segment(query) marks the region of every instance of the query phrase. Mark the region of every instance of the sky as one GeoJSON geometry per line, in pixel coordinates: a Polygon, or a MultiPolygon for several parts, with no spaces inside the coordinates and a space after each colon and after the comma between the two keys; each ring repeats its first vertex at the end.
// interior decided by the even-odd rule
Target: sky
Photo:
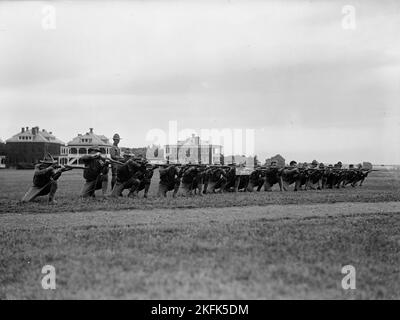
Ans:
{"type": "Polygon", "coordinates": [[[96,133],[110,137],[117,132],[122,136],[121,146],[138,147],[149,145],[148,134],[156,129],[164,130],[168,134],[169,121],[177,121],[178,131],[188,128],[198,131],[205,129],[255,130],[255,152],[261,160],[279,153],[288,160],[357,163],[363,161],[400,165],[400,3],[396,1],[305,1],[301,0],[271,1],[150,1],[78,1],[58,2],[32,1],[0,2],[0,139],[5,140],[19,132],[21,127],[38,126],[52,132],[65,143],[93,127],[96,133]]]}

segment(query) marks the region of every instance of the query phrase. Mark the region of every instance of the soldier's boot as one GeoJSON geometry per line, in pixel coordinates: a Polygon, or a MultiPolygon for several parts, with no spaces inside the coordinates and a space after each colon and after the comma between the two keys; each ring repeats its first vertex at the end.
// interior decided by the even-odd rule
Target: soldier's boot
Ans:
{"type": "Polygon", "coordinates": [[[203,196],[204,194],[204,188],[203,190],[204,186],[203,184],[199,184],[198,187],[198,192],[199,196],[203,196]]]}

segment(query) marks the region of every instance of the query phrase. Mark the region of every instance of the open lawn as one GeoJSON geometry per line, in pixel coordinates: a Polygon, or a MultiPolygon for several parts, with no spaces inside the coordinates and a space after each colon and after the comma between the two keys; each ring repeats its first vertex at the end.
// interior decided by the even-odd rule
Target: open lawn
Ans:
{"type": "Polygon", "coordinates": [[[119,299],[278,299],[286,298],[303,299],[400,299],[400,182],[394,174],[389,172],[372,173],[363,187],[318,191],[225,194],[198,198],[158,199],[154,197],[155,182],[151,199],[123,199],[119,202],[108,200],[82,201],[77,198],[82,182],[79,173],[69,173],[60,179],[59,206],[48,206],[43,202],[21,206],[18,201],[30,184],[32,171],[0,171],[1,186],[0,243],[0,299],[90,299],[114,298],[119,299]],[[56,268],[57,290],[46,291],[41,288],[41,270],[44,265],[52,265],[56,268]],[[350,264],[356,268],[356,290],[342,290],[342,267],[350,264]]]}

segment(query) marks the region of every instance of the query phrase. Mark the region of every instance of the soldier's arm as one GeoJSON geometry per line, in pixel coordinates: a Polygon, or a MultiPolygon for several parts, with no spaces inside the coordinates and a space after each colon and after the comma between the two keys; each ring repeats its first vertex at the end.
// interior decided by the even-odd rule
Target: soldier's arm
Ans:
{"type": "Polygon", "coordinates": [[[50,167],[43,169],[36,169],[35,171],[35,175],[38,176],[46,175],[47,174],[54,171],[54,169],[51,165],[50,167]]]}
{"type": "Polygon", "coordinates": [[[97,159],[101,157],[101,154],[97,153],[95,154],[83,155],[81,158],[82,161],[84,162],[88,162],[94,159],[97,159]]]}
{"type": "Polygon", "coordinates": [[[112,160],[120,161],[125,159],[123,158],[125,157],[120,156],[118,153],[116,148],[111,148],[110,151],[110,155],[112,160]]]}

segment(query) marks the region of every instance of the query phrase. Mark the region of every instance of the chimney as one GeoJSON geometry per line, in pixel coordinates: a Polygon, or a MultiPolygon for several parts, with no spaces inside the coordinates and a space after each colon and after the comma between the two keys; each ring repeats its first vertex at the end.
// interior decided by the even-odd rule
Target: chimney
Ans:
{"type": "Polygon", "coordinates": [[[25,132],[25,128],[23,127],[22,126],[21,133],[24,133],[25,132]]]}
{"type": "Polygon", "coordinates": [[[54,133],[50,131],[49,134],[52,135],[54,133]]]}
{"type": "Polygon", "coordinates": [[[90,133],[93,134],[93,128],[90,128],[90,133]]]}
{"type": "Polygon", "coordinates": [[[26,127],[26,131],[29,131],[29,127],[26,127]]]}

